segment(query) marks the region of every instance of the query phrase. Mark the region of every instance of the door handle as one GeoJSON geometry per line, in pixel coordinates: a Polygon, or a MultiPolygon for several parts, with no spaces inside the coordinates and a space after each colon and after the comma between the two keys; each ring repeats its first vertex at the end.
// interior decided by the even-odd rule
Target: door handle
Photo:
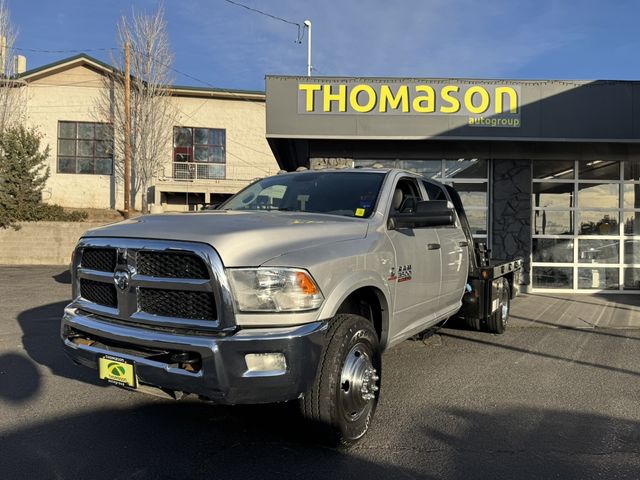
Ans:
{"type": "Polygon", "coordinates": [[[462,247],[468,247],[469,243],[466,241],[461,241],[460,243],[459,241],[459,246],[462,247]]]}
{"type": "Polygon", "coordinates": [[[437,243],[431,243],[427,244],[427,249],[430,250],[437,250],[441,248],[441,245],[437,243]]]}

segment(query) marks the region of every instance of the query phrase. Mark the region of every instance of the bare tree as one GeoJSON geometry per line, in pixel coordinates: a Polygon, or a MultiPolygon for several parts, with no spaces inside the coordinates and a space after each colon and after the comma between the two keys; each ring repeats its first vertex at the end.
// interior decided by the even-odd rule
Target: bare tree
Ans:
{"type": "MultiPolygon", "coordinates": [[[[131,53],[131,142],[132,158],[131,205],[135,207],[136,195],[142,194],[142,211],[147,211],[147,192],[153,180],[163,168],[172,139],[172,127],[175,122],[176,112],[170,100],[171,70],[173,55],[170,50],[164,15],[164,10],[161,6],[154,14],[142,14],[133,12],[130,18],[122,17],[118,26],[118,39],[121,46],[129,42],[131,53]]],[[[116,68],[112,75],[105,77],[104,88],[97,102],[96,112],[101,121],[109,121],[113,126],[112,132],[114,143],[114,171],[119,181],[123,180],[124,137],[126,117],[124,106],[124,92],[123,59],[114,58],[113,63],[116,68]]]]}
{"type": "Polygon", "coordinates": [[[0,0],[0,132],[4,132],[6,128],[17,125],[24,120],[25,106],[25,93],[24,82],[16,78],[16,73],[14,60],[15,42],[17,35],[17,29],[12,23],[9,10],[5,0],[0,0]]]}

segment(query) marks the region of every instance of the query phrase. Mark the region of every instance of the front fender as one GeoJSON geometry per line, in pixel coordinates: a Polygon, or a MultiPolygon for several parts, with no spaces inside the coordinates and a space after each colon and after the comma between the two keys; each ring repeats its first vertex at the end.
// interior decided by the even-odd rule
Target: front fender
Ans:
{"type": "Polygon", "coordinates": [[[382,326],[381,345],[385,348],[388,338],[390,312],[393,311],[392,296],[389,288],[389,284],[374,272],[364,271],[352,272],[345,277],[335,286],[331,292],[326,292],[326,300],[321,308],[319,316],[320,319],[329,319],[336,315],[338,310],[343,303],[352,293],[361,288],[372,287],[377,290],[382,308],[382,326]]]}

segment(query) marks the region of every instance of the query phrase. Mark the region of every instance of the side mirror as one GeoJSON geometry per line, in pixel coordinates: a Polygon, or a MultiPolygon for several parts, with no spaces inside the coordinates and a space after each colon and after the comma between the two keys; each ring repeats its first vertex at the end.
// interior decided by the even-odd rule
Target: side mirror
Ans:
{"type": "Polygon", "coordinates": [[[413,212],[405,213],[394,213],[390,218],[389,229],[406,228],[416,228],[454,225],[455,221],[455,209],[449,206],[448,201],[444,200],[434,200],[430,201],[418,201],[413,212]]]}

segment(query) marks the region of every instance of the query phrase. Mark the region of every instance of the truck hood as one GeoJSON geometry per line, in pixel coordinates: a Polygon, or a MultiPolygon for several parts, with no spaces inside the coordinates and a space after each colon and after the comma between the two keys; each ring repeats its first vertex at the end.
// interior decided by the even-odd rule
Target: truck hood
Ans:
{"type": "Polygon", "coordinates": [[[111,237],[198,242],[208,244],[216,249],[226,267],[258,266],[271,259],[296,250],[333,242],[362,238],[366,236],[368,224],[365,220],[332,215],[297,212],[269,212],[211,211],[212,212],[148,215],[89,230],[83,237],[111,237]]]}

